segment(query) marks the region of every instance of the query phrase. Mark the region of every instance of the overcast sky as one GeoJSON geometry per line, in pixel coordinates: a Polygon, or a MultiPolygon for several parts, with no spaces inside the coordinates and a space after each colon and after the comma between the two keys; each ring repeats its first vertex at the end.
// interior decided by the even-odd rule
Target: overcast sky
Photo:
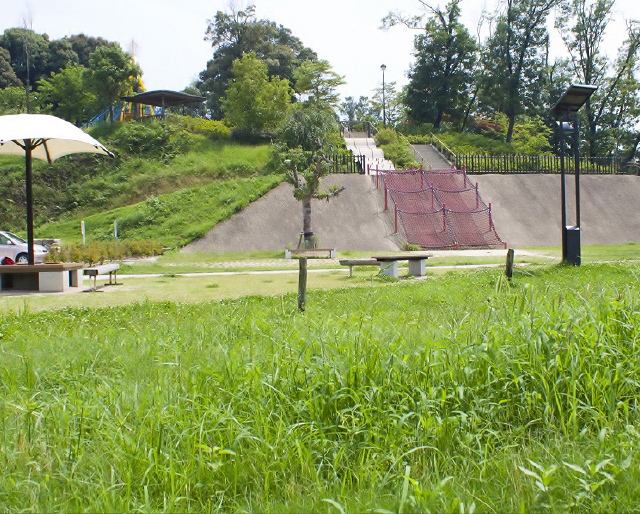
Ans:
{"type": "MultiPolygon", "coordinates": [[[[147,90],[164,89],[181,90],[197,78],[212,55],[211,44],[203,40],[208,21],[218,10],[229,11],[229,0],[0,0],[2,11],[0,29],[25,26],[56,39],[80,33],[119,42],[125,50],[131,51],[131,43],[135,40],[135,58],[144,71],[143,81],[147,90]]],[[[313,2],[305,0],[256,0],[252,2],[235,0],[240,7],[254,2],[258,18],[271,20],[288,28],[323,59],[328,60],[336,72],[345,77],[346,85],[339,88],[342,96],[372,96],[375,88],[382,84],[381,63],[386,65],[385,80],[403,85],[408,81],[406,75],[413,61],[413,37],[417,32],[402,27],[380,30],[382,18],[391,10],[414,14],[420,13],[420,3],[416,0],[320,0],[313,2]]],[[[606,50],[613,57],[622,44],[625,35],[624,20],[636,16],[635,0],[616,0],[614,20],[607,33],[606,50]]],[[[463,19],[474,36],[482,9],[492,10],[496,0],[462,0],[463,19]]],[[[559,56],[565,50],[557,42],[554,53],[559,56]]],[[[551,28],[552,40],[559,41],[556,30],[551,28]]]]}

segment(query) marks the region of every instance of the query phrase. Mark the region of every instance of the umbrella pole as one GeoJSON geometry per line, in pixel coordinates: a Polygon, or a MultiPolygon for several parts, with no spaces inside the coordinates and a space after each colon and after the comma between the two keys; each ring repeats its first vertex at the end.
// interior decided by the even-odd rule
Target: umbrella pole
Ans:
{"type": "Polygon", "coordinates": [[[26,197],[27,219],[27,231],[28,253],[28,264],[33,265],[35,261],[34,256],[34,244],[33,221],[33,206],[32,183],[32,152],[33,148],[31,139],[25,139],[26,155],[26,197]]]}

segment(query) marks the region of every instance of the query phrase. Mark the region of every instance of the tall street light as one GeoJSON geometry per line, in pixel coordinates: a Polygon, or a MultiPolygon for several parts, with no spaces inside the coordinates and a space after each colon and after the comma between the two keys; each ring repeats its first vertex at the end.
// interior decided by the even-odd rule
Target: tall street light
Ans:
{"type": "Polygon", "coordinates": [[[562,257],[563,261],[579,266],[581,262],[580,237],[580,193],[579,140],[578,111],[587,101],[593,93],[597,90],[597,86],[587,85],[571,85],[551,109],[551,113],[557,120],[560,135],[561,163],[561,195],[562,239],[562,257]],[[575,166],[575,188],[576,226],[567,226],[564,150],[564,132],[573,132],[573,147],[575,166]]]}
{"type": "Polygon", "coordinates": [[[386,127],[386,111],[385,90],[385,74],[386,66],[387,65],[383,64],[379,67],[382,71],[382,87],[383,109],[383,127],[387,128],[386,127]]]}

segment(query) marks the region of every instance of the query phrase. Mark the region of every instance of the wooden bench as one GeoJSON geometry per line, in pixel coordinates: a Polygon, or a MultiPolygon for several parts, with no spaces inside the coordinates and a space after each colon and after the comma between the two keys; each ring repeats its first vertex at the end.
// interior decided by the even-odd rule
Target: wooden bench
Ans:
{"type": "Polygon", "coordinates": [[[92,276],[94,281],[92,291],[97,291],[97,276],[102,275],[109,274],[109,285],[117,285],[117,272],[120,268],[120,264],[103,264],[105,265],[96,266],[83,269],[83,274],[90,277],[90,282],[92,276]]]}
{"type": "Polygon", "coordinates": [[[79,272],[82,267],[82,263],[43,263],[31,265],[27,264],[0,265],[0,289],[5,290],[9,289],[18,290],[28,290],[44,292],[62,292],[71,288],[80,287],[79,272]]]}
{"type": "Polygon", "coordinates": [[[350,278],[352,275],[354,265],[355,266],[377,266],[381,263],[375,259],[371,258],[372,259],[345,259],[339,260],[340,265],[349,266],[350,270],[350,278]]]}
{"type": "Polygon", "coordinates": [[[395,255],[374,256],[373,259],[380,263],[380,273],[398,278],[398,261],[408,261],[409,267],[409,275],[414,276],[425,276],[426,272],[426,260],[433,254],[421,252],[412,252],[407,254],[395,255]]]}

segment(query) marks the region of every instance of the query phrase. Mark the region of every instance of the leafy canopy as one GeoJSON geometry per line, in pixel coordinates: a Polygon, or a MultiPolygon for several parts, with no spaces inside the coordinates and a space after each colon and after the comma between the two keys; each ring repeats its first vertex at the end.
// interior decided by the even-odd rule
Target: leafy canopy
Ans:
{"type": "Polygon", "coordinates": [[[248,53],[233,63],[233,79],[222,103],[225,119],[230,125],[252,134],[257,134],[274,131],[286,115],[291,102],[292,93],[288,80],[275,77],[268,78],[266,64],[259,60],[255,53],[248,53]]]}

